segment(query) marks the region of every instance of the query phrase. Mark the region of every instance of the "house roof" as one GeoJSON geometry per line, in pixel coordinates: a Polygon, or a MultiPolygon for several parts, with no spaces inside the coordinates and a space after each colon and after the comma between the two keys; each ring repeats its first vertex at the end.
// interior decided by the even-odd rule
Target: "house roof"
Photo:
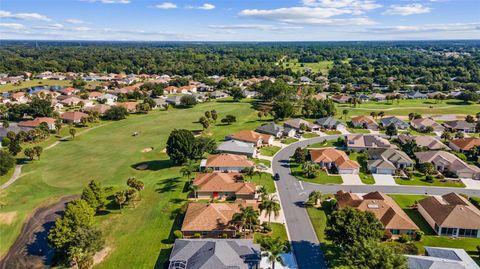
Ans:
{"type": "Polygon", "coordinates": [[[32,120],[24,121],[19,122],[18,125],[20,127],[28,127],[33,128],[37,127],[42,123],[53,124],[55,123],[55,119],[54,118],[46,117],[39,117],[32,120]]]}
{"type": "Polygon", "coordinates": [[[459,148],[466,151],[470,150],[476,146],[480,146],[480,139],[478,138],[473,137],[469,137],[467,138],[455,139],[451,141],[450,142],[459,148]]]}
{"type": "Polygon", "coordinates": [[[242,130],[237,132],[230,135],[229,136],[230,139],[240,140],[241,141],[245,141],[257,144],[258,142],[264,143],[268,142],[271,138],[273,136],[266,134],[258,133],[253,131],[247,130],[242,130]]]}
{"type": "Polygon", "coordinates": [[[198,186],[198,191],[211,192],[233,192],[237,194],[255,194],[256,188],[256,184],[249,182],[244,182],[242,174],[238,173],[228,173],[215,172],[211,173],[198,173],[193,182],[194,185],[198,186]]]}
{"type": "Polygon", "coordinates": [[[380,123],[384,126],[388,126],[391,124],[393,124],[397,126],[407,126],[408,128],[408,123],[396,117],[392,116],[393,117],[388,117],[382,118],[380,119],[380,123]]]}
{"type": "Polygon", "coordinates": [[[138,103],[136,102],[120,102],[122,103],[117,103],[117,106],[119,106],[123,107],[128,110],[135,110],[138,103]]]}
{"type": "Polygon", "coordinates": [[[325,118],[320,118],[316,120],[316,122],[318,125],[325,126],[332,126],[345,125],[345,124],[338,120],[333,117],[323,117],[325,118]]]}
{"type": "Polygon", "coordinates": [[[230,152],[234,152],[253,155],[255,152],[255,148],[253,143],[248,143],[236,140],[230,140],[222,143],[217,147],[217,151],[230,152]]]}
{"type": "Polygon", "coordinates": [[[265,124],[258,127],[255,131],[259,132],[260,133],[264,133],[272,135],[276,135],[279,133],[284,131],[284,127],[280,125],[273,123],[268,123],[270,124],[265,124]]]}
{"type": "Polygon", "coordinates": [[[396,148],[396,146],[391,144],[390,143],[387,139],[378,136],[372,135],[354,134],[350,134],[352,135],[346,135],[347,146],[349,147],[364,148],[396,148]]]}
{"type": "Polygon", "coordinates": [[[431,247],[425,246],[425,256],[415,255],[406,255],[408,259],[408,268],[413,269],[478,269],[480,268],[472,258],[468,254],[464,249],[448,248],[431,247]]]}
{"type": "Polygon", "coordinates": [[[254,165],[253,161],[248,160],[246,156],[241,155],[229,154],[213,154],[208,156],[206,163],[206,167],[253,167],[254,165]]]}
{"type": "Polygon", "coordinates": [[[316,125],[309,122],[303,119],[297,118],[295,119],[291,119],[284,122],[284,125],[289,126],[294,128],[299,129],[302,124],[303,124],[308,128],[315,128],[316,126],[316,125]]]}
{"type": "Polygon", "coordinates": [[[63,119],[65,120],[72,121],[78,121],[85,117],[88,117],[88,114],[81,112],[65,112],[59,116],[63,119]]]}
{"type": "Polygon", "coordinates": [[[444,128],[444,127],[440,125],[440,124],[429,118],[421,118],[417,119],[413,119],[411,122],[411,124],[421,127],[426,127],[430,126],[438,130],[443,130],[444,128]]]}
{"type": "Polygon", "coordinates": [[[380,192],[370,192],[361,197],[354,194],[350,194],[339,190],[335,195],[340,208],[347,207],[353,207],[363,211],[368,211],[373,213],[382,223],[385,229],[418,230],[417,226],[399,206],[395,202],[392,198],[380,192]]]}
{"type": "Polygon", "coordinates": [[[329,163],[334,163],[338,168],[349,169],[354,169],[360,167],[358,163],[349,159],[345,152],[332,148],[324,148],[322,149],[314,149],[310,150],[310,153],[312,161],[318,163],[322,162],[329,163]]]}
{"type": "Polygon", "coordinates": [[[413,164],[414,163],[412,159],[404,152],[397,149],[375,148],[374,149],[370,149],[368,150],[368,154],[370,159],[382,159],[387,160],[393,162],[409,163],[413,164]]]}
{"type": "Polygon", "coordinates": [[[95,92],[89,92],[88,95],[90,98],[97,98],[103,95],[101,92],[93,91],[95,92]]]}
{"type": "Polygon", "coordinates": [[[465,198],[453,192],[442,196],[432,196],[419,201],[418,203],[422,206],[425,211],[435,222],[439,227],[446,227],[470,229],[480,229],[480,210],[479,210],[465,198]]]}
{"type": "Polygon", "coordinates": [[[87,107],[85,107],[84,110],[90,112],[94,111],[100,113],[98,114],[103,114],[112,107],[108,106],[110,105],[102,104],[98,104],[93,106],[87,107]]]}
{"type": "Polygon", "coordinates": [[[355,124],[361,124],[374,125],[378,124],[373,120],[373,118],[369,116],[356,116],[358,117],[353,117],[351,118],[351,122],[355,124]]]}
{"type": "Polygon", "coordinates": [[[480,173],[480,168],[474,165],[470,165],[466,163],[460,159],[456,156],[448,152],[444,151],[436,151],[432,151],[420,152],[415,153],[415,157],[416,156],[420,163],[431,162],[437,164],[441,164],[447,167],[449,171],[456,172],[463,172],[480,173]]]}
{"type": "Polygon", "coordinates": [[[409,141],[414,140],[418,146],[425,147],[431,150],[437,150],[447,148],[447,146],[440,141],[440,140],[433,136],[427,136],[429,135],[421,136],[417,136],[403,135],[403,134],[398,136],[399,141],[403,144],[407,143],[409,141]]]}
{"type": "Polygon", "coordinates": [[[177,239],[173,247],[169,260],[170,264],[168,269],[177,269],[179,268],[188,269],[250,269],[249,262],[258,263],[261,259],[261,253],[259,244],[253,244],[252,240],[244,239],[177,239]]]}
{"type": "Polygon", "coordinates": [[[454,121],[449,121],[444,123],[444,126],[448,127],[446,128],[456,129],[460,129],[462,130],[467,129],[471,129],[475,127],[475,125],[474,123],[470,123],[464,120],[458,120],[454,121]]]}

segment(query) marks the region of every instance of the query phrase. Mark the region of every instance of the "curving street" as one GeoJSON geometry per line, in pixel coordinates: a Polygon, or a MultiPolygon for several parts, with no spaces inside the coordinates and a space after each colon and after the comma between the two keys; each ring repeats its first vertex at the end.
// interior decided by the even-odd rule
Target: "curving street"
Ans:
{"type": "Polygon", "coordinates": [[[297,147],[305,147],[311,144],[327,140],[337,139],[340,135],[317,137],[297,142],[289,145],[278,152],[274,157],[272,163],[273,174],[278,173],[280,178],[276,183],[282,206],[285,215],[287,227],[299,269],[327,268],[319,243],[303,203],[307,198],[309,193],[314,190],[319,190],[323,193],[335,193],[339,190],[349,191],[357,193],[367,193],[373,191],[377,191],[394,194],[409,194],[440,195],[452,192],[459,192],[472,196],[480,196],[480,190],[463,188],[430,187],[420,186],[416,186],[364,185],[341,185],[333,184],[323,185],[304,182],[300,181],[290,174],[289,159],[293,154],[297,147]]]}

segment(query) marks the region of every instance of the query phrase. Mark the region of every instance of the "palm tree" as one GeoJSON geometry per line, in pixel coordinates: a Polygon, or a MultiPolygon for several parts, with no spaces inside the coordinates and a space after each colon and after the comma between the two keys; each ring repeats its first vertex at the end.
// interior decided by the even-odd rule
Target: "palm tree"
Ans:
{"type": "Polygon", "coordinates": [[[377,116],[377,112],[373,111],[370,113],[370,116],[374,118],[375,120],[377,116]]]}
{"type": "Polygon", "coordinates": [[[193,192],[195,200],[197,200],[197,197],[198,185],[194,185],[192,182],[192,185],[191,183],[189,187],[190,191],[192,191],[193,192]]]}
{"type": "Polygon", "coordinates": [[[180,173],[184,176],[188,178],[187,179],[191,181],[191,177],[194,172],[195,172],[196,168],[194,161],[190,160],[187,161],[187,162],[183,164],[184,166],[180,169],[180,173]]]}
{"type": "Polygon", "coordinates": [[[315,190],[311,192],[308,197],[308,201],[316,206],[317,206],[321,203],[322,197],[323,196],[321,192],[317,190],[315,190]]]}
{"type": "Polygon", "coordinates": [[[257,193],[261,196],[259,197],[263,200],[265,196],[267,196],[269,194],[267,189],[266,187],[262,185],[263,186],[260,186],[258,190],[257,189],[257,193]]]}
{"type": "Polygon", "coordinates": [[[285,262],[282,256],[280,255],[285,252],[286,248],[285,242],[278,237],[276,238],[266,238],[262,241],[262,245],[265,251],[263,254],[263,256],[267,257],[269,261],[272,265],[272,269],[275,269],[275,263],[277,262],[281,264],[283,266],[285,266],[285,262]]]}
{"type": "Polygon", "coordinates": [[[379,113],[378,111],[378,116],[381,118],[383,118],[385,114],[385,112],[384,111],[380,111],[379,113]]]}
{"type": "Polygon", "coordinates": [[[248,229],[252,231],[255,225],[258,223],[259,213],[258,211],[253,209],[254,208],[250,206],[248,207],[243,207],[241,208],[239,213],[235,213],[232,218],[232,221],[240,223],[240,227],[241,226],[244,233],[245,238],[246,236],[245,230],[248,229]]]}
{"type": "Polygon", "coordinates": [[[257,172],[253,167],[247,167],[245,168],[241,171],[245,176],[246,176],[250,178],[250,181],[254,175],[258,173],[257,172]]]}
{"type": "Polygon", "coordinates": [[[276,195],[275,194],[273,195],[266,195],[262,200],[259,206],[260,212],[266,211],[265,212],[267,216],[268,214],[268,222],[271,222],[271,218],[272,212],[276,218],[277,216],[278,218],[281,208],[280,203],[276,195]]]}
{"type": "Polygon", "coordinates": [[[76,129],[74,128],[70,128],[69,132],[72,137],[72,141],[75,137],[76,133],[76,129]]]}
{"type": "Polygon", "coordinates": [[[346,121],[346,117],[348,113],[348,110],[346,109],[345,108],[342,112],[342,113],[344,117],[345,122],[346,121]]]}

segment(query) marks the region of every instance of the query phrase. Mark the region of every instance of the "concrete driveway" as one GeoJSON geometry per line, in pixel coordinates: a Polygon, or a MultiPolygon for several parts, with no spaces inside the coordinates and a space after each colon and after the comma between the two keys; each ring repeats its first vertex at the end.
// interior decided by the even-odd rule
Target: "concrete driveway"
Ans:
{"type": "Polygon", "coordinates": [[[359,176],[360,175],[354,174],[341,174],[342,182],[343,180],[343,185],[363,185],[359,176]]]}
{"type": "Polygon", "coordinates": [[[383,185],[392,186],[396,186],[398,185],[395,181],[392,175],[380,174],[372,174],[374,178],[375,182],[375,185],[383,185]]]}
{"type": "Polygon", "coordinates": [[[476,180],[463,178],[460,180],[465,184],[466,188],[471,189],[475,189],[480,190],[480,181],[478,180],[476,180]]]}

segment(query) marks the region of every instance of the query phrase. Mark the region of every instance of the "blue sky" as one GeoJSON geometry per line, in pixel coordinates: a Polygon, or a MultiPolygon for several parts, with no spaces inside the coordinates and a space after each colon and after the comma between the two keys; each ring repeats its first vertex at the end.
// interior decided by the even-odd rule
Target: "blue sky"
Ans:
{"type": "Polygon", "coordinates": [[[148,0],[0,0],[0,39],[90,40],[133,40],[170,41],[175,40],[198,41],[317,41],[340,40],[396,40],[419,39],[480,39],[480,0],[398,0],[394,1],[382,0],[211,0],[168,0],[164,1],[148,0]]]}

